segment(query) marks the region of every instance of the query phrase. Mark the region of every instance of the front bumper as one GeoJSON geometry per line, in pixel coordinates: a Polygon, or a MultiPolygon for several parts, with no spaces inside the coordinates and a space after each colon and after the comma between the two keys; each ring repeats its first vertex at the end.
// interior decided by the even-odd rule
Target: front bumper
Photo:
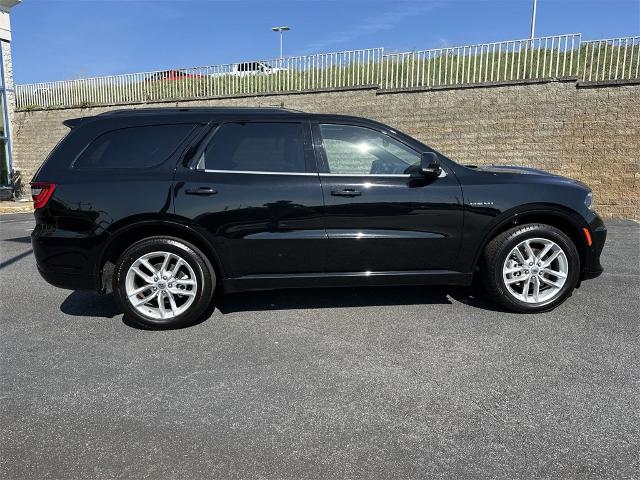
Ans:
{"type": "Polygon", "coordinates": [[[596,216],[596,220],[592,221],[588,228],[592,239],[592,245],[587,247],[585,254],[585,263],[582,270],[581,280],[586,280],[595,278],[602,274],[604,269],[602,267],[600,258],[606,241],[607,234],[607,230],[600,217],[596,216]]]}

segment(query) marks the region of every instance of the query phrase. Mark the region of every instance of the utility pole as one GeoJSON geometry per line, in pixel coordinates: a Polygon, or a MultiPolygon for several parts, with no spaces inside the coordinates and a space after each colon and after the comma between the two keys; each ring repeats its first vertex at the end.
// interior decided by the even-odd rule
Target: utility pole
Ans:
{"type": "Polygon", "coordinates": [[[280,36],[280,50],[279,59],[282,60],[283,58],[283,35],[285,31],[289,31],[291,27],[285,26],[279,26],[277,27],[272,27],[272,31],[277,32],[279,32],[280,36]]]}
{"type": "Polygon", "coordinates": [[[532,8],[531,29],[530,36],[531,40],[533,40],[535,36],[536,16],[536,14],[537,0],[532,0],[533,2],[532,8]]]}

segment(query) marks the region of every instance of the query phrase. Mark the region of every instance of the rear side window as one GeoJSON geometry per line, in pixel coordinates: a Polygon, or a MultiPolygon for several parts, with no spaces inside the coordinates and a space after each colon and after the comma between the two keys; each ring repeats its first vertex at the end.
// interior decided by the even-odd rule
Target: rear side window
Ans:
{"type": "Polygon", "coordinates": [[[303,143],[303,128],[301,123],[268,123],[228,123],[221,126],[205,149],[204,154],[204,164],[206,169],[235,171],[300,173],[305,172],[305,163],[303,143]]]}
{"type": "Polygon", "coordinates": [[[73,164],[73,168],[80,169],[149,168],[161,164],[172,154],[193,128],[193,124],[176,124],[174,125],[158,125],[133,127],[109,131],[96,138],[80,155],[73,164]]]}

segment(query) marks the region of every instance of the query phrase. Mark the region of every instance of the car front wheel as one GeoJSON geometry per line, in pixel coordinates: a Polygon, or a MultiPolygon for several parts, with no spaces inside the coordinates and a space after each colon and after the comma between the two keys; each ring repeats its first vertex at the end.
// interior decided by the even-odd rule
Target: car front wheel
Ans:
{"type": "Polygon", "coordinates": [[[122,254],[117,263],[114,274],[114,289],[116,301],[124,312],[126,317],[134,323],[146,328],[159,329],[184,327],[198,321],[211,302],[215,285],[215,274],[206,258],[196,247],[181,240],[169,237],[151,237],[135,243],[122,254]]]}
{"type": "Polygon", "coordinates": [[[539,312],[553,309],[570,296],[578,281],[580,269],[580,259],[576,247],[569,237],[561,231],[551,226],[543,224],[529,224],[515,227],[498,235],[486,247],[484,257],[484,284],[489,294],[499,303],[507,309],[518,312],[539,312]]]}

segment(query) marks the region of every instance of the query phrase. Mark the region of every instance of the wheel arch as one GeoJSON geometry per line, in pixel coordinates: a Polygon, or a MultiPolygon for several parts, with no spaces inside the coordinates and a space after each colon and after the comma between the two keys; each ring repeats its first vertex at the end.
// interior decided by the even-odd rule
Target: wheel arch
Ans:
{"type": "Polygon", "coordinates": [[[507,212],[496,219],[489,229],[475,255],[473,263],[473,272],[478,269],[484,251],[488,243],[499,234],[515,226],[532,223],[541,223],[557,228],[570,238],[578,251],[581,271],[584,267],[587,253],[587,247],[582,229],[586,226],[584,221],[581,221],[578,213],[560,205],[533,205],[518,208],[507,212]]]}
{"type": "Polygon", "coordinates": [[[156,236],[172,237],[190,243],[199,249],[205,255],[205,259],[214,270],[218,283],[224,278],[224,270],[219,257],[213,246],[204,236],[194,229],[179,223],[165,220],[166,221],[156,221],[138,222],[124,226],[111,235],[100,257],[99,266],[100,290],[105,291],[111,291],[111,280],[115,263],[124,250],[134,243],[145,238],[156,236]]]}

